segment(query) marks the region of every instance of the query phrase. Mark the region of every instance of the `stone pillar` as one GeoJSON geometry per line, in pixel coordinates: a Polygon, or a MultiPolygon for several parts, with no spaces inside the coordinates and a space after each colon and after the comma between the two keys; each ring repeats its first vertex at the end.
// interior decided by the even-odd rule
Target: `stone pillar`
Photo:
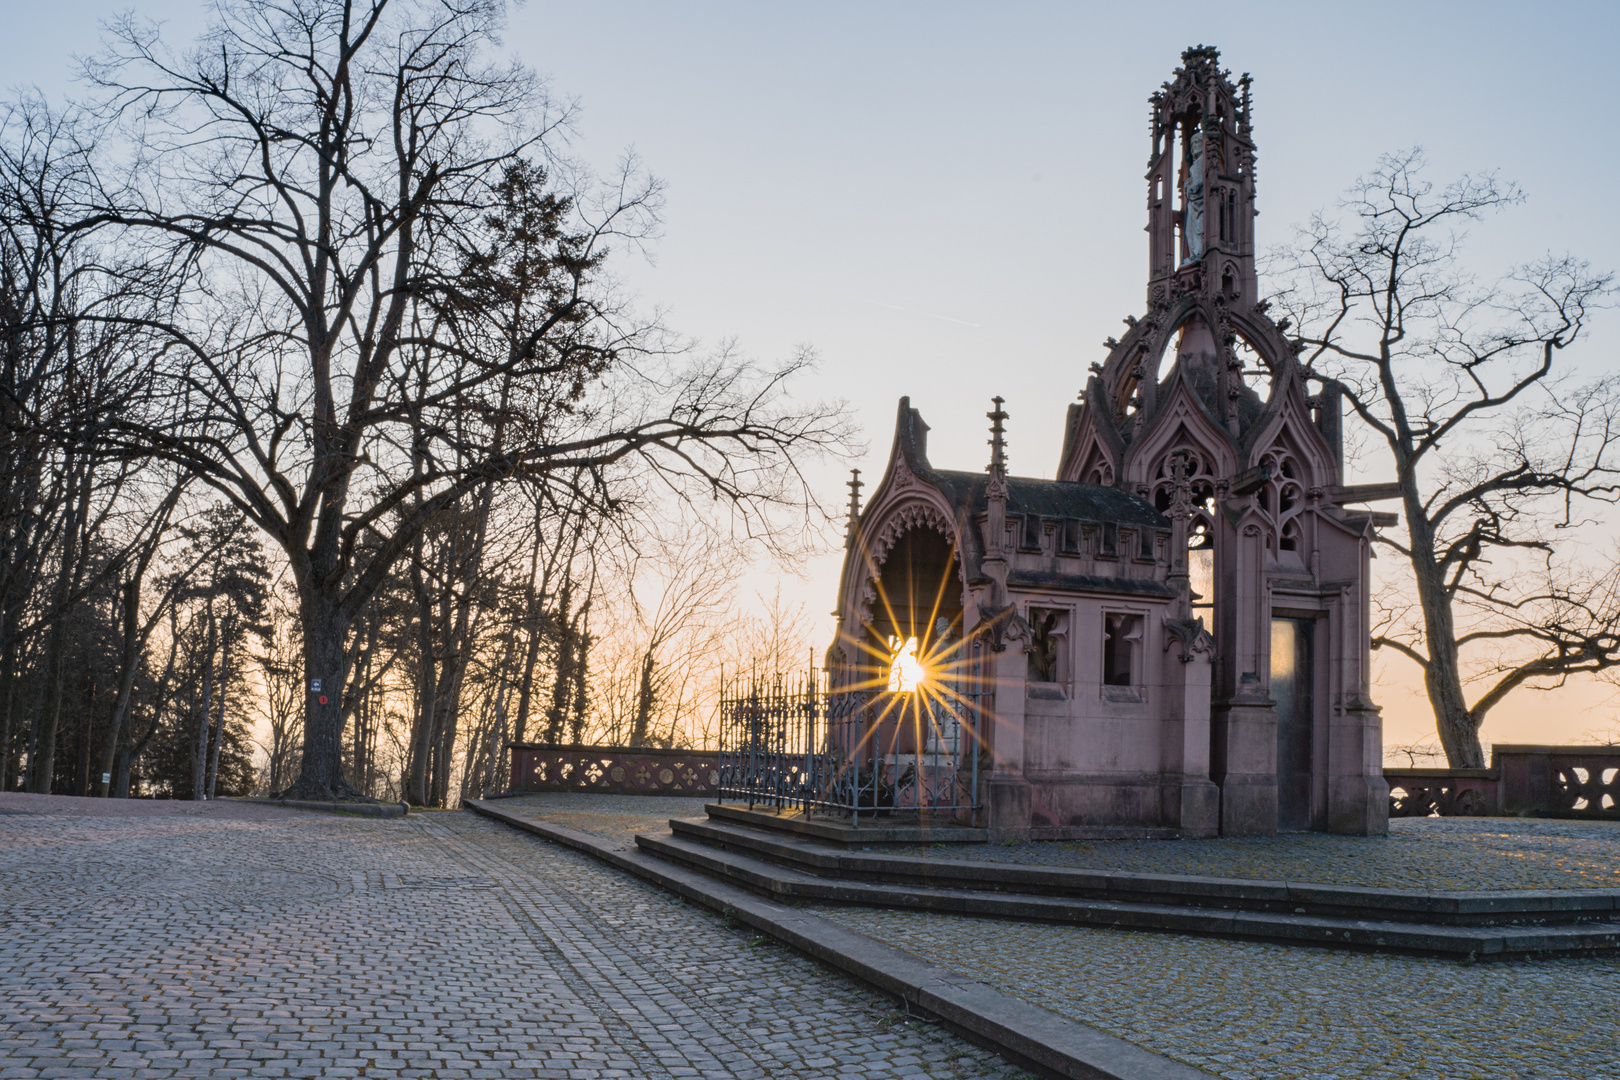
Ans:
{"type": "Polygon", "coordinates": [[[1241,686],[1236,696],[1214,707],[1212,715],[1212,775],[1220,786],[1220,834],[1224,836],[1267,836],[1276,834],[1278,805],[1275,766],[1277,740],[1274,704],[1257,679],[1250,685],[1241,686]]]}
{"type": "Polygon", "coordinates": [[[1364,535],[1355,549],[1356,578],[1331,605],[1324,623],[1331,661],[1328,730],[1326,831],[1352,835],[1381,836],[1388,833],[1389,787],[1382,774],[1382,734],[1380,709],[1370,699],[1370,630],[1369,625],[1371,540],[1364,535]]]}
{"type": "Polygon", "coordinates": [[[1008,644],[1000,651],[990,653],[990,663],[994,672],[995,698],[992,743],[992,771],[986,785],[986,821],[992,842],[1028,840],[1032,818],[1032,788],[1024,776],[1025,697],[1028,656],[1015,644],[1008,644]]]}
{"type": "Polygon", "coordinates": [[[1348,768],[1334,768],[1328,779],[1327,831],[1347,835],[1382,836],[1388,834],[1389,786],[1382,774],[1381,716],[1378,707],[1363,699],[1348,706],[1330,719],[1331,762],[1343,762],[1348,768]]]}
{"type": "Polygon", "coordinates": [[[991,461],[988,469],[987,504],[981,572],[988,581],[988,604],[981,604],[981,613],[994,621],[993,645],[988,660],[995,687],[992,745],[993,770],[986,783],[986,820],[992,841],[1028,840],[1032,817],[1032,790],[1024,775],[1024,728],[1027,657],[1023,649],[1009,642],[1027,641],[1029,632],[1008,599],[1006,588],[1005,517],[1008,493],[1003,422],[1007,419],[1002,398],[996,397],[988,417],[991,421],[991,461]]]}
{"type": "Polygon", "coordinates": [[[1203,837],[1216,836],[1219,830],[1220,791],[1209,777],[1211,739],[1210,698],[1213,641],[1199,622],[1170,621],[1166,623],[1164,717],[1161,722],[1162,742],[1160,802],[1161,824],[1178,829],[1186,836],[1203,837]]]}
{"type": "Polygon", "coordinates": [[[1265,574],[1265,540],[1259,525],[1251,520],[1238,529],[1226,528],[1222,536],[1228,546],[1216,595],[1222,695],[1212,706],[1211,777],[1221,789],[1220,835],[1273,835],[1277,832],[1276,717],[1268,687],[1270,654],[1271,604],[1265,574]]]}
{"type": "Polygon", "coordinates": [[[1178,450],[1169,460],[1173,486],[1170,511],[1171,535],[1167,581],[1176,593],[1172,618],[1165,619],[1161,630],[1164,640],[1161,663],[1164,709],[1161,724],[1160,822],[1176,829],[1189,836],[1214,836],[1219,830],[1219,790],[1209,777],[1213,641],[1201,620],[1192,619],[1187,549],[1191,517],[1191,496],[1188,453],[1178,450]]]}

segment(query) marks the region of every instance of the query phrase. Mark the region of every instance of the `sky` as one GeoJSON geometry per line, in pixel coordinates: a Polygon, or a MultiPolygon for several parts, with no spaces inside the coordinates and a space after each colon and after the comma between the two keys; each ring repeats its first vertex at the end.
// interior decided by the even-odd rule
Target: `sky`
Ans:
{"type": "MultiPolygon", "coordinates": [[[[1485,277],[1548,252],[1572,252],[1605,269],[1620,265],[1620,202],[1607,185],[1620,174],[1620,126],[1609,111],[1620,6],[1612,3],[1093,4],[528,2],[513,8],[505,46],[581,107],[572,153],[606,171],[629,149],[666,183],[665,228],[649,259],[627,252],[618,269],[644,306],[664,308],[672,328],[710,345],[727,340],[765,361],[811,345],[822,361],[797,392],[845,401],[867,444],[857,460],[811,474],[828,506],[842,504],[842,468],[855,463],[872,482],[882,474],[899,397],[908,394],[931,426],[930,455],[936,467],[982,469],[990,397],[1007,398],[1011,468],[1019,475],[1053,475],[1065,411],[1124,319],[1145,307],[1144,173],[1148,148],[1148,95],[1169,77],[1188,45],[1215,44],[1234,74],[1253,74],[1260,244],[1280,243],[1386,152],[1423,145],[1438,179],[1496,169],[1528,191],[1527,204],[1472,231],[1469,264],[1485,277]]],[[[99,21],[132,6],[183,41],[203,25],[195,0],[0,0],[9,45],[2,80],[69,94],[72,55],[93,50],[99,21]]],[[[1618,712],[1606,689],[1582,686],[1550,698],[1521,692],[1487,722],[1488,742],[1567,742],[1611,727],[1618,712]]],[[[1378,664],[1387,743],[1411,742],[1433,728],[1408,663],[1378,664]]],[[[819,617],[833,605],[839,556],[829,553],[784,579],[784,592],[819,617]]],[[[1617,311],[1602,318],[1576,359],[1590,370],[1614,367],[1620,324],[1617,311]]],[[[747,588],[769,593],[782,572],[760,566],[747,588]]]]}

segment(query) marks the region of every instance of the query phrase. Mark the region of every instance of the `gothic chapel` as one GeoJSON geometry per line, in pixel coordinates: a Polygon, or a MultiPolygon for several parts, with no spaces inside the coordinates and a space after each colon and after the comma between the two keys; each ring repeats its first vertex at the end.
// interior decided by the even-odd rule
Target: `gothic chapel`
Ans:
{"type": "Polygon", "coordinates": [[[828,654],[832,684],[847,687],[882,679],[897,643],[918,637],[920,654],[967,657],[980,692],[976,812],[992,838],[1266,835],[1295,829],[1367,835],[1387,832],[1388,788],[1382,777],[1380,716],[1369,696],[1369,557],[1375,529],[1390,516],[1345,508],[1375,493],[1342,485],[1340,401],[1308,390],[1293,345],[1258,294],[1254,239],[1255,159],[1248,75],[1233,83],[1213,47],[1187,49],[1173,79],[1152,96],[1151,154],[1146,174],[1149,258],[1146,311],[1092,371],[1079,403],[1071,405],[1055,481],[1008,476],[1003,446],[1005,412],[994,402],[990,465],[984,473],[941,471],[928,463],[925,422],[903,398],[887,470],[863,509],[856,482],[838,608],[840,640],[828,654]]]}

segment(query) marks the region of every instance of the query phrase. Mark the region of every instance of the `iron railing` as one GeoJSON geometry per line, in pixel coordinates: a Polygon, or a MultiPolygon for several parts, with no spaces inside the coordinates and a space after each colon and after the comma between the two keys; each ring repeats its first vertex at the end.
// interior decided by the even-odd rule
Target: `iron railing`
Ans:
{"type": "Polygon", "coordinates": [[[989,687],[979,673],[979,642],[964,648],[971,656],[917,691],[896,692],[828,687],[825,672],[811,671],[796,676],[744,677],[729,684],[722,695],[718,791],[721,800],[847,817],[857,825],[862,815],[885,814],[946,818],[965,816],[978,809],[983,722],[989,708],[989,687]]]}

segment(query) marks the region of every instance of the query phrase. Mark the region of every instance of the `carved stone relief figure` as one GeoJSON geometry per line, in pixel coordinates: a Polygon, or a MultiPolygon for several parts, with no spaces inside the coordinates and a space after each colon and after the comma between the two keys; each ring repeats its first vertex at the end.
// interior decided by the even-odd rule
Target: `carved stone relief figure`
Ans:
{"type": "Polygon", "coordinates": [[[1189,154],[1185,184],[1185,208],[1183,232],[1187,255],[1183,265],[1195,262],[1202,258],[1204,247],[1204,136],[1201,129],[1195,129],[1189,140],[1189,154]]]}
{"type": "Polygon", "coordinates": [[[1031,612],[1031,638],[1029,652],[1029,677],[1032,681],[1045,682],[1058,682],[1058,639],[1057,630],[1059,613],[1055,611],[1031,612]]]}

